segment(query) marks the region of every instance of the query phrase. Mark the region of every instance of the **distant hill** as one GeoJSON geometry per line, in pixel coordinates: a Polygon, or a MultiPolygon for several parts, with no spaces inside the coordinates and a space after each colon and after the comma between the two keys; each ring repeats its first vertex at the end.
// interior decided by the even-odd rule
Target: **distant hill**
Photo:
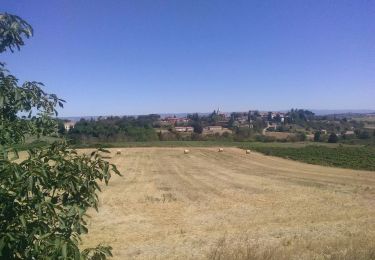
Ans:
{"type": "Polygon", "coordinates": [[[329,110],[325,110],[311,109],[311,111],[315,113],[317,115],[323,115],[342,114],[370,114],[374,113],[375,115],[375,110],[365,109],[347,109],[329,110]]]}
{"type": "MultiPolygon", "coordinates": [[[[75,116],[71,117],[58,117],[63,120],[78,121],[83,118],[84,119],[88,120],[93,119],[95,120],[100,117],[100,116],[75,116]]],[[[160,118],[172,117],[176,116],[177,118],[181,118],[185,117],[189,114],[193,114],[191,113],[160,113],[158,114],[162,117],[160,118]]],[[[137,115],[115,115],[118,116],[139,116],[137,115]]],[[[210,113],[197,113],[200,115],[207,115],[210,113]]],[[[105,116],[101,116],[102,117],[108,117],[112,115],[107,115],[105,116]]]]}
{"type": "MultiPolygon", "coordinates": [[[[335,110],[321,109],[307,109],[313,112],[317,115],[330,115],[337,114],[335,115],[350,114],[375,114],[375,110],[367,109],[339,109],[335,110]]],[[[88,120],[92,119],[96,119],[101,116],[72,116],[74,117],[59,117],[60,119],[74,121],[78,121],[82,118],[88,120]]],[[[177,118],[181,118],[185,117],[189,114],[195,113],[196,112],[191,112],[189,113],[159,113],[162,119],[163,118],[176,116],[177,118]]],[[[199,115],[206,115],[210,114],[210,112],[198,112],[199,115]]],[[[288,112],[285,110],[277,110],[280,112],[288,112]]],[[[224,113],[229,115],[232,112],[224,112],[224,113]]],[[[128,116],[139,116],[137,115],[126,115],[128,116]]],[[[106,116],[102,116],[103,117],[108,117],[108,115],[106,116]]],[[[238,112],[240,111],[235,111],[238,112]]]]}
{"type": "Polygon", "coordinates": [[[72,121],[76,122],[83,118],[84,119],[88,120],[92,119],[96,120],[99,116],[74,116],[72,117],[58,117],[59,119],[72,121]]]}

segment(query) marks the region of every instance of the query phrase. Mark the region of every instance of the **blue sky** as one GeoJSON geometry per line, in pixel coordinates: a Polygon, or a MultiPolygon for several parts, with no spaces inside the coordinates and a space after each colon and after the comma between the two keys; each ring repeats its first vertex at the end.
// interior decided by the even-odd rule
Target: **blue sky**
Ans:
{"type": "Polygon", "coordinates": [[[249,109],[270,110],[285,110],[293,107],[320,109],[375,109],[375,1],[367,0],[348,1],[344,0],[245,1],[195,0],[168,1],[150,0],[116,0],[62,0],[56,1],[2,0],[0,11],[20,15],[34,27],[35,34],[20,52],[2,54],[1,60],[7,63],[10,70],[22,80],[34,80],[44,82],[48,92],[56,93],[67,101],[64,109],[59,112],[63,116],[142,114],[172,112],[207,112],[219,107],[224,111],[245,111],[249,109]]]}

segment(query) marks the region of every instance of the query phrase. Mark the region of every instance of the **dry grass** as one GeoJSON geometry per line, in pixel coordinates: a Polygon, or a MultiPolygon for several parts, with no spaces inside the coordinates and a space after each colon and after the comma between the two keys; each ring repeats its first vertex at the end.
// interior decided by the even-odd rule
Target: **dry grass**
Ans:
{"type": "Polygon", "coordinates": [[[375,224],[375,172],[349,170],[310,165],[255,153],[245,154],[243,150],[232,148],[225,148],[224,152],[218,153],[216,148],[191,148],[189,154],[184,154],[184,148],[125,148],[119,156],[114,148],[112,161],[118,165],[125,177],[114,177],[109,187],[103,189],[99,213],[91,212],[89,234],[83,238],[83,247],[92,246],[102,242],[112,245],[115,259],[369,259],[374,258],[375,224]]]}
{"type": "Polygon", "coordinates": [[[363,234],[352,234],[347,236],[321,240],[319,239],[311,239],[307,237],[295,236],[291,238],[285,238],[275,243],[271,244],[266,241],[261,242],[252,240],[250,235],[247,237],[239,236],[234,239],[229,240],[224,237],[215,244],[207,255],[207,259],[214,260],[232,259],[237,260],[263,260],[316,259],[345,260],[360,260],[375,259],[375,241],[373,236],[369,236],[363,234]]]}
{"type": "Polygon", "coordinates": [[[268,136],[273,137],[277,139],[287,139],[288,137],[292,137],[296,135],[294,133],[282,132],[266,132],[265,135],[268,136]]]}

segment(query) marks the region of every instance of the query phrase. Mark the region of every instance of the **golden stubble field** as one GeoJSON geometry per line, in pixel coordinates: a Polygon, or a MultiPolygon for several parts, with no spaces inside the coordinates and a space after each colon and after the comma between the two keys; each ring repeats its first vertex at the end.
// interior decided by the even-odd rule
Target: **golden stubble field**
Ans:
{"type": "Polygon", "coordinates": [[[351,259],[354,255],[364,258],[375,257],[375,172],[358,171],[317,166],[254,153],[248,155],[242,150],[235,148],[225,148],[223,153],[218,153],[216,148],[190,148],[190,154],[183,154],[183,148],[123,148],[120,156],[115,154],[117,149],[113,149],[111,162],[115,163],[123,173],[123,177],[115,176],[100,195],[100,212],[89,211],[89,234],[84,236],[82,247],[93,246],[103,243],[113,246],[114,259],[297,259],[351,259]]]}

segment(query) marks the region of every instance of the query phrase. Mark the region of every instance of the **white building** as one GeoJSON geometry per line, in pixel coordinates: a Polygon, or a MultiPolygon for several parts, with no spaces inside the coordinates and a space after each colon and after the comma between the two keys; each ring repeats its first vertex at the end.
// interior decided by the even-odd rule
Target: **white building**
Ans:
{"type": "Polygon", "coordinates": [[[64,122],[64,127],[66,131],[69,131],[74,128],[76,122],[72,121],[68,121],[64,122]]]}
{"type": "Polygon", "coordinates": [[[175,131],[180,132],[193,132],[194,130],[194,128],[192,127],[187,126],[189,127],[175,127],[175,131]]]}

